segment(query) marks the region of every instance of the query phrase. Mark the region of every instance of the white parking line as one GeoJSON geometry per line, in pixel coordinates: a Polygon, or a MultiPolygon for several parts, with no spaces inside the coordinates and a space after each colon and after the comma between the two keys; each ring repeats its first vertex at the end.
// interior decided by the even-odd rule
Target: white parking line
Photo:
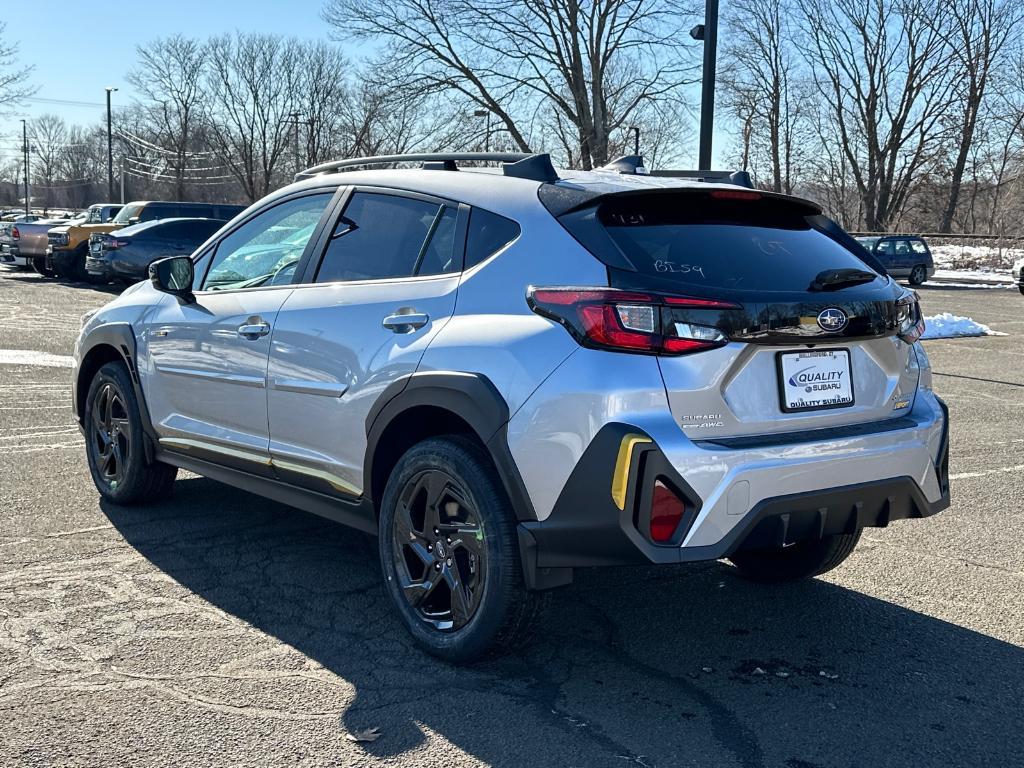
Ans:
{"type": "Polygon", "coordinates": [[[64,355],[58,355],[32,350],[22,350],[0,349],[0,364],[15,365],[30,365],[48,367],[73,367],[73,357],[64,355]]]}
{"type": "Polygon", "coordinates": [[[1024,471],[1024,465],[1014,465],[1016,466],[1001,467],[975,472],[967,472],[951,474],[949,480],[955,480],[982,477],[994,474],[1005,473],[1012,473],[1024,471]]]}

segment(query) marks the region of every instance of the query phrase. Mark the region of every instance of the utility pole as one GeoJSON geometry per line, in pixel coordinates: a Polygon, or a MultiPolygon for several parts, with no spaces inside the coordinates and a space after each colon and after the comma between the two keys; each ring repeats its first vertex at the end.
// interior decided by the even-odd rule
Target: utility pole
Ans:
{"type": "Polygon", "coordinates": [[[22,119],[23,129],[24,177],[25,207],[26,216],[31,213],[30,172],[29,145],[27,135],[27,124],[25,119],[22,119]]]}
{"type": "Polygon", "coordinates": [[[299,135],[299,117],[304,113],[296,111],[289,114],[293,123],[294,133],[293,142],[294,140],[294,162],[296,175],[300,173],[303,170],[300,164],[299,135]]]}
{"type": "Polygon", "coordinates": [[[714,94],[716,74],[717,37],[718,19],[718,0],[705,0],[705,24],[694,26],[689,35],[695,40],[702,40],[704,47],[702,78],[702,87],[699,152],[698,169],[703,170],[711,170],[712,138],[714,118],[714,94]]]}
{"type": "Polygon", "coordinates": [[[126,169],[126,163],[123,154],[120,163],[120,202],[123,206],[126,202],[125,197],[126,169]]]}
{"type": "Polygon", "coordinates": [[[112,87],[106,87],[107,127],[108,161],[108,202],[114,202],[114,180],[113,167],[112,144],[112,120],[111,97],[112,92],[119,89],[112,87]]]}

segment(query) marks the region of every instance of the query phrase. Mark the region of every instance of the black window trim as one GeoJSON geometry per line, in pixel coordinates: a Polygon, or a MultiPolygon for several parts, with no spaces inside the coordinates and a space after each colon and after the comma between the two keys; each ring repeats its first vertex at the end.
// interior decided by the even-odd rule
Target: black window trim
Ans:
{"type": "MultiPolygon", "coordinates": [[[[352,185],[345,188],[344,194],[339,197],[330,225],[321,235],[315,251],[317,255],[314,259],[312,256],[302,272],[302,279],[295,282],[301,285],[322,286],[379,284],[384,283],[460,278],[464,270],[470,206],[461,202],[423,193],[389,187],[370,185],[352,185]],[[459,268],[449,273],[426,275],[412,275],[397,277],[376,278],[354,281],[341,280],[320,282],[316,281],[335,227],[344,217],[344,212],[356,192],[402,197],[454,208],[457,214],[453,246],[455,250],[453,256],[459,268]]],[[[300,270],[296,269],[296,276],[300,275],[300,270]]]]}
{"type": "Polygon", "coordinates": [[[221,233],[214,242],[208,244],[193,256],[193,261],[196,265],[204,258],[211,257],[202,271],[202,276],[197,282],[200,286],[204,285],[213,261],[217,249],[223,241],[256,217],[278,206],[300,198],[328,193],[333,193],[309,239],[293,275],[292,282],[284,284],[212,291],[199,288],[194,291],[197,295],[216,295],[247,291],[278,289],[295,285],[298,278],[307,268],[312,255],[323,239],[326,223],[334,221],[335,214],[347,188],[336,184],[330,184],[309,188],[275,198],[259,208],[253,210],[242,219],[238,220],[230,230],[221,233]]]}

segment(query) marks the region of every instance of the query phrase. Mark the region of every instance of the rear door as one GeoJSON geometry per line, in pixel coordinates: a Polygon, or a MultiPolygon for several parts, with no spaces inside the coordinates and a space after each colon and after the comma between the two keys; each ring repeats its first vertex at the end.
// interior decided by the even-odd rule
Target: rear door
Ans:
{"type": "Polygon", "coordinates": [[[290,482],[324,492],[358,496],[363,488],[362,469],[366,445],[365,421],[379,395],[395,380],[415,371],[426,346],[453,313],[463,257],[467,208],[438,199],[377,189],[355,189],[347,201],[319,263],[312,261],[304,275],[305,284],[297,286],[281,309],[274,332],[268,375],[268,389],[271,458],[280,476],[290,482]]]}
{"type": "Polygon", "coordinates": [[[688,355],[659,357],[672,411],[685,433],[696,439],[789,432],[890,419],[909,409],[918,378],[911,345],[896,338],[896,301],[904,292],[860,257],[864,252],[834,224],[801,202],[753,194],[716,196],[714,191],[688,194],[683,200],[670,195],[615,197],[603,204],[598,216],[612,240],[635,270],[610,268],[612,286],[731,303],[734,308],[667,308],[666,328],[714,327],[731,340],[724,347],[688,355]]]}

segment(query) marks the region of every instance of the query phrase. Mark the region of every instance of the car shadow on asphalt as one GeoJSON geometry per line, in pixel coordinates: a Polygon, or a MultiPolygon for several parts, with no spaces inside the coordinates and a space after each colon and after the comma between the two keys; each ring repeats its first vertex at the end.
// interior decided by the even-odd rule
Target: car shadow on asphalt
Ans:
{"type": "Polygon", "coordinates": [[[381,584],[373,538],[203,478],[182,478],[172,499],[152,507],[124,508],[102,503],[105,513],[127,542],[152,564],[210,604],[294,648],[355,687],[355,700],[338,704],[338,735],[376,726],[383,735],[364,749],[379,758],[394,757],[424,744],[426,728],[484,762],[496,765],[679,765],[783,765],[793,768],[840,765],[1010,764],[1019,758],[1013,734],[1020,727],[1020,694],[1024,689],[1024,652],[1014,645],[821,580],[770,588],[744,582],[725,564],[583,571],[572,586],[552,594],[544,620],[530,646],[469,668],[445,665],[416,650],[394,617],[381,584]]]}

